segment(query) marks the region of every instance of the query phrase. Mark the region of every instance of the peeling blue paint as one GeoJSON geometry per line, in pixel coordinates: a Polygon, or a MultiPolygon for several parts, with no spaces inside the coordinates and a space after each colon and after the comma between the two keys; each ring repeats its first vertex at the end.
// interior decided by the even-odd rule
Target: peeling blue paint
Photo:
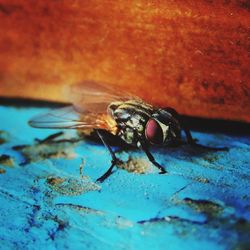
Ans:
{"type": "MultiPolygon", "coordinates": [[[[26,122],[33,116],[47,110],[43,108],[18,108],[2,106],[0,110],[1,123],[0,130],[8,135],[0,146],[0,155],[9,155],[14,161],[14,167],[0,165],[0,169],[4,169],[5,173],[0,174],[0,249],[167,249],[250,249],[250,195],[249,191],[250,169],[250,136],[233,136],[222,134],[213,134],[193,132],[194,137],[205,145],[230,147],[228,152],[206,152],[186,146],[168,149],[153,149],[153,154],[160,163],[167,167],[169,173],[165,175],[159,175],[153,166],[144,174],[129,173],[125,170],[118,169],[102,184],[95,184],[94,180],[104,173],[109,165],[110,157],[104,146],[84,141],[72,146],[76,157],[72,159],[59,158],[55,159],[51,158],[31,162],[23,166],[19,165],[25,160],[21,152],[12,148],[17,145],[34,145],[34,138],[42,139],[58,131],[32,129],[26,122]],[[80,166],[84,158],[83,176],[80,175],[80,166]]],[[[146,157],[137,150],[133,152],[120,152],[119,157],[125,160],[129,157],[146,157]]],[[[67,131],[67,136],[76,136],[75,131],[67,131]]]]}

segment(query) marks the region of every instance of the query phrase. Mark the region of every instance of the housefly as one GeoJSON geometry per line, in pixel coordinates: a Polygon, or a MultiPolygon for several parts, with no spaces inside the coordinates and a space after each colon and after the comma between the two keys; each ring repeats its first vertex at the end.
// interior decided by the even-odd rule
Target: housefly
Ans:
{"type": "Polygon", "coordinates": [[[70,86],[69,94],[72,101],[73,105],[67,107],[54,110],[49,113],[36,117],[28,122],[32,127],[43,128],[50,128],[77,129],[81,130],[94,129],[110,153],[112,158],[111,165],[109,168],[97,181],[102,182],[111,175],[113,168],[119,161],[105,137],[106,132],[118,137],[127,144],[141,148],[146,154],[150,162],[159,169],[160,174],[166,173],[166,169],[157,162],[149,150],[150,145],[166,146],[173,145],[182,145],[181,134],[181,129],[185,132],[188,144],[197,145],[190,132],[183,123],[180,115],[172,108],[157,108],[143,101],[139,98],[123,92],[113,86],[103,84],[91,81],[86,81],[79,84],[70,86]]]}

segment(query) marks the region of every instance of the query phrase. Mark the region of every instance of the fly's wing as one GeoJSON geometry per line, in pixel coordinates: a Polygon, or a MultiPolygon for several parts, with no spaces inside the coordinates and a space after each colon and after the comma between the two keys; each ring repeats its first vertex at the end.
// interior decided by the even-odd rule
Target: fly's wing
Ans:
{"type": "Polygon", "coordinates": [[[131,99],[140,99],[135,97],[130,94],[120,90],[117,86],[108,85],[106,84],[93,81],[85,81],[78,84],[72,85],[70,86],[69,95],[70,100],[72,101],[77,111],[82,112],[83,110],[87,110],[94,113],[106,113],[108,105],[112,102],[119,101],[125,101],[131,99]]]}
{"type": "Polygon", "coordinates": [[[73,106],[69,106],[67,107],[61,108],[53,110],[50,112],[45,114],[39,115],[30,120],[29,123],[32,127],[41,128],[55,128],[60,129],[58,128],[67,129],[74,129],[78,128],[85,129],[91,128],[102,129],[110,129],[105,121],[104,117],[102,117],[92,113],[86,112],[79,113],[76,110],[73,106]]]}
{"type": "Polygon", "coordinates": [[[110,103],[117,101],[123,101],[131,99],[140,99],[138,98],[132,97],[132,95],[125,93],[121,91],[116,87],[110,85],[106,85],[92,81],[84,81],[82,83],[70,86],[69,92],[69,96],[73,104],[73,106],[68,107],[55,110],[43,115],[38,116],[32,119],[29,123],[31,126],[39,128],[66,128],[70,129],[77,128],[83,129],[87,128],[104,129],[109,131],[114,134],[116,130],[116,123],[112,117],[107,114],[107,108],[110,103]]]}

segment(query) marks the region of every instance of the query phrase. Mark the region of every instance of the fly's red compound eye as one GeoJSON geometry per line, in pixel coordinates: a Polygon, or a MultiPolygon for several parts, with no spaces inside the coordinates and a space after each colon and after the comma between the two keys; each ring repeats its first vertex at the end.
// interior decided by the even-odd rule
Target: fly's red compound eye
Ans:
{"type": "Polygon", "coordinates": [[[158,122],[153,119],[149,119],[149,120],[146,125],[145,134],[146,138],[153,144],[162,144],[163,142],[163,132],[161,127],[158,122]]]}

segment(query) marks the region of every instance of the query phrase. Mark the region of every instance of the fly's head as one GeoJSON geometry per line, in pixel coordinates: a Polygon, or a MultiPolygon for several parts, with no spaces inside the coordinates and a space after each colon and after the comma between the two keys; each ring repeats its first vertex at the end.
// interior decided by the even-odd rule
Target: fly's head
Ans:
{"type": "Polygon", "coordinates": [[[161,145],[169,145],[174,144],[179,141],[180,141],[181,135],[181,130],[180,125],[177,119],[176,119],[167,111],[163,109],[159,109],[154,112],[148,121],[145,128],[145,136],[148,141],[152,144],[161,145]]]}

